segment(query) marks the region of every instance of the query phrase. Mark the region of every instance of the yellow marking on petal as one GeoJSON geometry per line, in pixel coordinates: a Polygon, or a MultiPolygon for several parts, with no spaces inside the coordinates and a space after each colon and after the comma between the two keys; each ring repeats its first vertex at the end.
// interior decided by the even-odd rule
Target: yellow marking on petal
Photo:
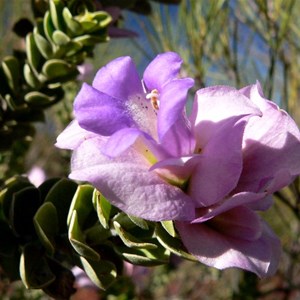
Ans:
{"type": "Polygon", "coordinates": [[[154,170],[159,176],[160,177],[171,185],[176,186],[183,190],[186,188],[189,180],[189,178],[181,178],[177,176],[170,171],[166,169],[156,169],[154,170]]]}
{"type": "Polygon", "coordinates": [[[134,147],[139,153],[143,155],[146,160],[152,165],[156,163],[157,163],[157,158],[155,156],[148,148],[143,142],[140,138],[138,138],[134,145],[134,147]]]}

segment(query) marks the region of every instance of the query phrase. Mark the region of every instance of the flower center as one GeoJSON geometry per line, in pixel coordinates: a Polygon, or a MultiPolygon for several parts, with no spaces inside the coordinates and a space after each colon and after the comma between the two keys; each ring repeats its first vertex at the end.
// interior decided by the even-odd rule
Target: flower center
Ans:
{"type": "Polygon", "coordinates": [[[160,102],[159,99],[159,93],[157,89],[153,89],[151,92],[146,95],[146,99],[150,99],[151,104],[154,109],[157,110],[159,109],[160,102]]]}

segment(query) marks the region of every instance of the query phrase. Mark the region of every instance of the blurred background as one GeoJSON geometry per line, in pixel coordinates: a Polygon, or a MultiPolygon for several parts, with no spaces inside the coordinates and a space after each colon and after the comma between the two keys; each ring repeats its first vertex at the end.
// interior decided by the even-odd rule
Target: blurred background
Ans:
{"type": "MultiPolygon", "coordinates": [[[[25,158],[15,160],[14,165],[8,165],[4,156],[0,157],[0,172],[6,176],[18,173],[28,173],[35,167],[42,169],[45,177],[66,176],[69,171],[69,153],[57,149],[53,146],[57,136],[72,118],[72,102],[83,81],[90,82],[99,68],[114,58],[127,55],[133,58],[141,74],[146,66],[158,53],[166,51],[177,51],[184,60],[182,75],[197,79],[194,91],[202,87],[214,85],[229,85],[239,88],[260,81],[265,95],[291,114],[299,126],[300,122],[299,92],[300,88],[300,1],[292,0],[228,0],[215,0],[209,1],[183,0],[177,5],[163,4],[151,0],[151,13],[122,9],[117,25],[130,31],[130,37],[115,38],[113,35],[108,42],[99,44],[95,49],[93,57],[88,59],[81,69],[76,81],[65,84],[65,99],[46,111],[46,122],[36,124],[37,133],[29,147],[25,158]]],[[[146,269],[138,267],[131,268],[127,277],[122,278],[106,292],[101,292],[100,299],[261,299],[300,299],[300,199],[299,178],[291,186],[276,194],[273,208],[262,215],[281,238],[284,250],[277,274],[271,278],[260,280],[253,275],[237,270],[220,271],[195,263],[175,259],[170,265],[146,269]]],[[[14,24],[21,18],[25,17],[34,20],[30,0],[0,0],[0,57],[11,54],[13,50],[25,48],[24,40],[13,33],[14,24]]],[[[51,299],[38,291],[26,291],[20,283],[10,284],[0,278],[0,299],[51,299]]],[[[94,1],[101,6],[101,1],[94,1]]]]}

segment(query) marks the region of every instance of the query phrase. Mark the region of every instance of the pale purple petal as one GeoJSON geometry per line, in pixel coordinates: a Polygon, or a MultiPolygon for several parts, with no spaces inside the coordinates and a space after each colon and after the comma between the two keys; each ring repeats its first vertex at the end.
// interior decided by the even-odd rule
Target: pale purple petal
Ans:
{"type": "Polygon", "coordinates": [[[55,146],[62,149],[66,149],[73,150],[77,148],[81,143],[88,139],[96,136],[94,133],[87,131],[80,127],[77,121],[78,120],[73,120],[57,138],[57,140],[55,146]]]}
{"type": "Polygon", "coordinates": [[[102,135],[110,135],[119,130],[131,126],[133,123],[131,117],[127,114],[121,101],[103,93],[84,83],[74,102],[74,110],[76,118],[80,126],[85,129],[102,135]]]}
{"type": "Polygon", "coordinates": [[[222,201],[214,206],[208,207],[210,208],[199,209],[197,214],[197,218],[191,222],[194,223],[201,223],[211,219],[230,210],[240,206],[246,206],[250,208],[258,208],[264,209],[269,203],[270,199],[266,193],[260,193],[242,192],[226,198],[222,201]]]}
{"type": "Polygon", "coordinates": [[[118,158],[111,159],[101,154],[101,149],[108,139],[98,138],[90,139],[83,143],[73,152],[72,161],[72,172],[69,177],[72,179],[90,182],[94,186],[114,205],[129,214],[150,220],[156,221],[167,220],[192,220],[194,217],[194,206],[192,200],[182,190],[167,183],[163,180],[154,172],[149,172],[149,165],[140,154],[135,151],[127,151],[126,156],[122,156],[118,158]]]}
{"type": "Polygon", "coordinates": [[[157,55],[155,59],[149,64],[144,73],[143,78],[144,83],[149,91],[156,89],[160,90],[164,84],[168,83],[170,80],[175,79],[179,72],[182,61],[181,57],[177,53],[171,52],[167,52],[162,54],[157,55]]]}
{"type": "Polygon", "coordinates": [[[160,105],[158,113],[158,135],[160,140],[162,140],[164,136],[175,123],[178,119],[182,118],[183,113],[187,99],[188,90],[193,86],[194,82],[191,78],[186,78],[184,79],[179,79],[173,80],[164,86],[160,93],[160,105]]]}
{"type": "Polygon", "coordinates": [[[176,173],[177,170],[180,174],[182,172],[183,177],[189,177],[191,172],[190,169],[191,168],[184,168],[186,167],[186,163],[194,158],[194,156],[188,156],[190,157],[171,158],[167,158],[169,159],[162,160],[151,166],[150,171],[158,169],[169,169],[171,173],[173,171],[176,173]]]}
{"type": "Polygon", "coordinates": [[[207,265],[220,269],[235,267],[241,268],[255,273],[261,277],[272,276],[275,272],[277,268],[281,251],[280,241],[266,224],[262,222],[262,235],[256,240],[245,240],[232,237],[219,232],[212,227],[205,223],[201,224],[189,224],[185,222],[176,222],[176,227],[184,244],[190,253],[194,255],[199,261],[207,265]]]}
{"type": "Polygon", "coordinates": [[[130,57],[121,57],[112,61],[105,66],[100,69],[97,73],[92,84],[94,88],[106,94],[123,101],[136,94],[143,94],[143,90],[140,78],[137,71],[134,63],[130,57]]]}
{"type": "Polygon", "coordinates": [[[244,115],[260,116],[261,112],[257,106],[248,98],[235,89],[224,86],[217,86],[213,87],[201,89],[197,92],[193,107],[192,113],[190,118],[193,125],[194,123],[194,132],[197,142],[201,148],[205,146],[213,134],[213,129],[217,129],[217,127],[205,128],[207,122],[215,123],[237,116],[246,116],[244,115]]]}
{"type": "Polygon", "coordinates": [[[271,194],[281,189],[286,186],[287,186],[294,180],[296,176],[290,174],[289,170],[285,169],[282,169],[274,174],[274,178],[273,176],[271,183],[270,181],[267,187],[266,185],[266,190],[271,194]]]}
{"type": "Polygon", "coordinates": [[[235,116],[243,115],[247,115],[251,114],[260,116],[262,114],[258,106],[251,101],[250,99],[234,88],[226,86],[214,86],[201,89],[197,91],[192,114],[191,118],[197,126],[201,120],[210,120],[214,122],[229,118],[235,116]]]}
{"type": "MultiPolygon", "coordinates": [[[[250,85],[240,89],[239,92],[246,96],[248,98],[263,111],[264,111],[268,108],[269,104],[269,100],[265,99],[263,93],[262,88],[259,82],[257,80],[256,84],[250,85]]],[[[275,103],[271,102],[272,104],[276,105],[275,103]]]]}
{"type": "Polygon", "coordinates": [[[199,207],[204,206],[210,206],[220,201],[232,191],[236,186],[239,180],[240,175],[242,171],[242,141],[244,129],[246,122],[246,117],[239,121],[240,116],[214,123],[206,121],[206,125],[202,120],[202,127],[204,131],[206,130],[213,133],[203,150],[199,148],[200,156],[198,164],[194,170],[189,182],[189,186],[187,192],[197,203],[199,207]]]}
{"type": "Polygon", "coordinates": [[[162,160],[152,165],[149,170],[157,172],[158,174],[168,182],[172,184],[180,187],[185,188],[188,181],[195,165],[197,164],[197,157],[193,156],[187,156],[189,157],[171,158],[162,160]]]}
{"type": "Polygon", "coordinates": [[[114,134],[109,138],[107,142],[102,149],[102,153],[110,157],[117,157],[134,144],[138,137],[139,137],[144,134],[139,130],[135,128],[126,128],[121,130],[120,130],[114,134]]]}
{"type": "Polygon", "coordinates": [[[167,155],[165,149],[155,141],[152,137],[136,128],[125,128],[115,133],[109,138],[107,142],[102,148],[102,153],[107,156],[112,158],[117,157],[123,154],[131,147],[132,147],[144,157],[149,163],[154,164],[159,160],[163,160],[167,155]]]}
{"type": "Polygon", "coordinates": [[[261,221],[259,217],[255,212],[248,208],[243,206],[239,206],[225,212],[215,217],[208,222],[209,226],[213,228],[226,236],[244,240],[252,241],[256,240],[261,237],[262,231],[262,225],[261,221]]]}
{"type": "Polygon", "coordinates": [[[273,200],[273,196],[271,195],[267,195],[267,196],[262,199],[261,199],[258,201],[256,201],[245,204],[247,207],[253,210],[260,211],[265,211],[271,207],[274,201],[273,200]]]}
{"type": "MultiPolygon", "coordinates": [[[[278,108],[278,106],[272,102],[265,100],[262,96],[259,85],[255,85],[245,90],[249,95],[251,100],[257,104],[263,112],[263,116],[259,118],[255,117],[250,120],[245,130],[243,151],[244,155],[244,166],[239,185],[237,190],[260,191],[266,184],[266,180],[270,185],[274,179],[278,189],[283,187],[293,180],[294,176],[300,173],[300,134],[296,124],[286,112],[278,108]]],[[[274,192],[275,183],[273,183],[273,188],[269,192],[274,192]]]]}
{"type": "Polygon", "coordinates": [[[164,136],[160,143],[167,153],[172,157],[178,157],[185,156],[189,155],[194,152],[195,146],[195,140],[190,129],[190,124],[186,117],[183,114],[173,125],[164,136]]]}

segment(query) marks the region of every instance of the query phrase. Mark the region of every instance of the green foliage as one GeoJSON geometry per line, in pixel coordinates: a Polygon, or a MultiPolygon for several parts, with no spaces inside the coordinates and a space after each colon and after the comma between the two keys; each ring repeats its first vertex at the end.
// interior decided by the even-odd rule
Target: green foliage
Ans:
{"type": "Polygon", "coordinates": [[[0,222],[4,235],[1,235],[0,264],[7,277],[12,280],[21,279],[27,288],[36,289],[45,289],[49,295],[53,296],[65,295],[67,299],[74,292],[73,285],[74,278],[70,270],[63,265],[68,262],[64,258],[72,250],[66,237],[67,228],[65,222],[72,197],[77,188],[77,184],[71,181],[64,179],[52,179],[45,182],[38,188],[31,185],[25,177],[16,177],[6,181],[0,195],[0,201],[1,215],[0,222]],[[63,280],[63,286],[61,286],[61,280],[63,280]]]}
{"type": "Polygon", "coordinates": [[[89,185],[78,185],[71,180],[54,178],[46,181],[36,188],[24,177],[14,177],[7,181],[0,195],[0,226],[2,242],[0,248],[0,264],[7,277],[13,280],[20,278],[28,289],[42,289],[51,296],[69,297],[74,291],[72,287],[74,279],[70,270],[72,266],[76,265],[84,269],[93,282],[101,289],[107,289],[122,273],[124,260],[136,265],[153,266],[168,263],[171,252],[190,260],[195,259],[185,251],[184,247],[178,238],[171,220],[162,224],[143,220],[139,218],[127,215],[111,205],[99,192],[89,185]]]}
{"type": "Polygon", "coordinates": [[[91,1],[74,1],[50,0],[48,9],[42,19],[37,19],[33,31],[27,34],[25,52],[20,56],[8,56],[3,59],[0,69],[0,78],[1,82],[0,91],[0,139],[4,141],[1,146],[1,151],[10,149],[15,140],[17,131],[19,140],[24,140],[32,136],[33,131],[27,129],[32,127],[32,122],[43,120],[44,109],[60,101],[64,97],[63,83],[76,79],[78,73],[77,66],[83,63],[85,58],[92,55],[93,48],[96,44],[108,41],[107,28],[111,21],[111,17],[106,12],[100,11],[95,11],[91,1]]]}

